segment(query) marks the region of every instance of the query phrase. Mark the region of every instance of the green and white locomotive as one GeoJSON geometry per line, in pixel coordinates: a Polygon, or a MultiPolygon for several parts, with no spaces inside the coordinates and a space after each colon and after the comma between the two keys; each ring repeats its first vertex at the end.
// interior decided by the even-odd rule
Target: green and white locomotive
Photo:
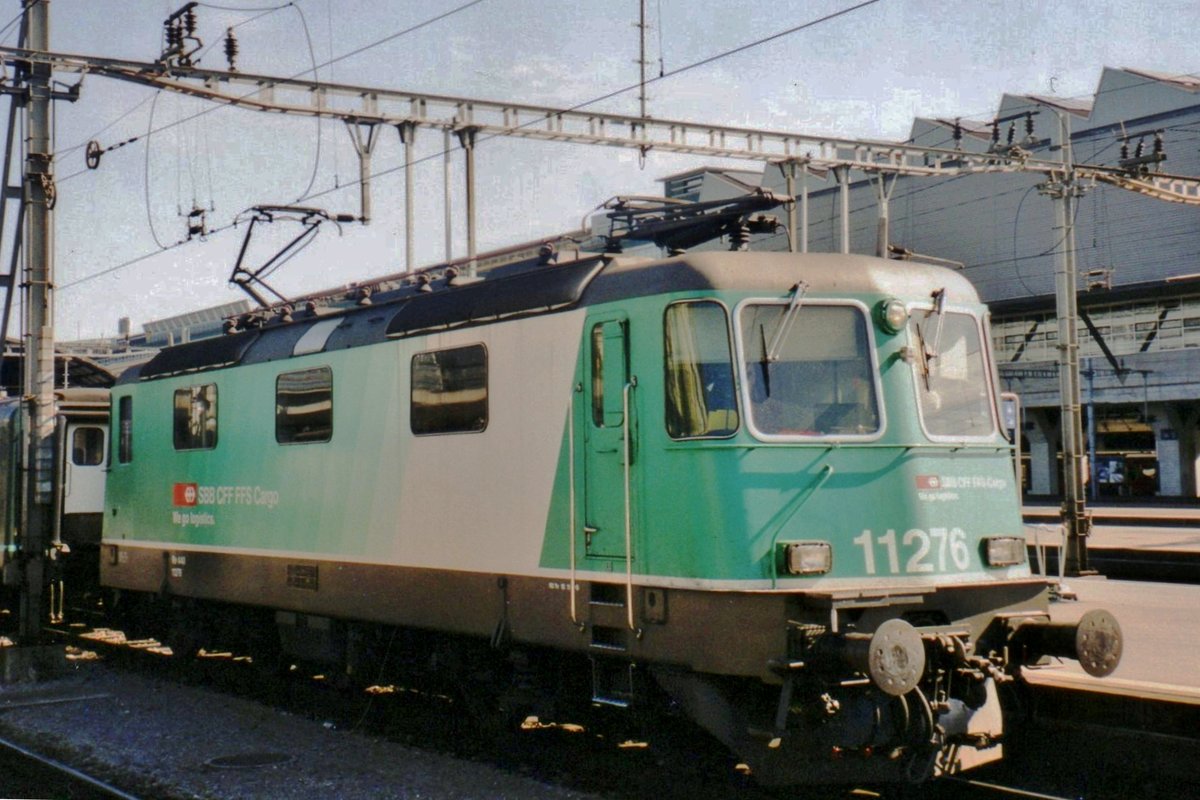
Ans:
{"type": "Polygon", "coordinates": [[[458,668],[464,693],[503,685],[516,672],[523,692],[547,697],[577,691],[582,702],[629,705],[666,697],[732,749],[766,784],[916,778],[999,757],[1001,688],[1018,678],[1020,665],[1048,654],[1080,659],[1093,674],[1112,672],[1120,653],[1120,629],[1102,612],[1069,631],[1049,625],[1047,582],[1029,570],[1008,441],[1000,431],[985,309],[964,277],[943,268],[857,256],[711,252],[654,260],[597,254],[474,278],[432,271],[352,308],[290,312],[236,326],[227,336],[168,348],[112,390],[112,442],[101,549],[101,578],[126,608],[166,618],[173,647],[203,647],[208,638],[240,632],[261,657],[307,658],[360,672],[399,631],[413,661],[437,654],[438,669],[458,668]]]}

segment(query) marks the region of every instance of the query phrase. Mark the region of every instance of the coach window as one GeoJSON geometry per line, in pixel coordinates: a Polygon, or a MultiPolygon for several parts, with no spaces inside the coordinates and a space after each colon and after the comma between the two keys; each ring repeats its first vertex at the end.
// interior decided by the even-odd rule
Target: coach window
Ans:
{"type": "Polygon", "coordinates": [[[488,369],[486,348],[480,344],[444,350],[419,353],[413,356],[411,364],[411,429],[416,435],[481,432],[486,429],[488,421],[488,369]]]}
{"type": "Polygon", "coordinates": [[[96,466],[102,463],[104,456],[104,432],[102,428],[86,426],[74,429],[71,439],[72,464],[79,466],[96,466]]]}
{"type": "Polygon", "coordinates": [[[333,429],[333,387],[332,370],[328,367],[319,367],[280,374],[276,382],[276,410],[275,414],[276,440],[281,444],[329,442],[331,438],[333,429]]]}
{"type": "Polygon", "coordinates": [[[664,319],[665,422],[668,433],[672,438],[720,437],[734,435],[739,425],[728,317],[725,308],[715,301],[677,303],[667,307],[664,319]]]}
{"type": "Polygon", "coordinates": [[[217,445],[217,388],[215,383],[178,389],[174,394],[174,421],[173,428],[174,446],[176,450],[211,449],[217,445]]]}
{"type": "Polygon", "coordinates": [[[118,399],[118,439],[117,456],[118,462],[123,464],[132,462],[133,452],[133,437],[132,433],[133,417],[133,410],[132,397],[124,396],[118,399]]]}

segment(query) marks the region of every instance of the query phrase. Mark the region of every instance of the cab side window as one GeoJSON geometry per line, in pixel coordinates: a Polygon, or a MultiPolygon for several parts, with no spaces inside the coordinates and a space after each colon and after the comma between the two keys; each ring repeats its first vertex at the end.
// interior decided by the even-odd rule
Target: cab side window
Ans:
{"type": "Polygon", "coordinates": [[[664,319],[664,354],[665,422],[668,434],[674,439],[731,436],[739,428],[739,421],[728,316],[724,307],[715,301],[675,303],[667,307],[664,319]]]}

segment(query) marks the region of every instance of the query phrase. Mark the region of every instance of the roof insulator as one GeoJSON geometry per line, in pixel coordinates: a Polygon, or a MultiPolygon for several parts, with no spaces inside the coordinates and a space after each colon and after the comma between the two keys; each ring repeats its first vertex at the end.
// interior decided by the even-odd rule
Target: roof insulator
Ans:
{"type": "Polygon", "coordinates": [[[224,51],[227,59],[229,71],[236,71],[236,61],[239,51],[239,46],[232,27],[227,28],[226,36],[224,40],[224,51]]]}

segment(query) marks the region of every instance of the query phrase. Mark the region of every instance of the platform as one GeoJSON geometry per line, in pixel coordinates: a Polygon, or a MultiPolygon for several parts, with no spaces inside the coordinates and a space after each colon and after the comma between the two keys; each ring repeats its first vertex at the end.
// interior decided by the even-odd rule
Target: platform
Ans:
{"type": "MultiPolygon", "coordinates": [[[[1095,524],[1088,540],[1089,566],[1110,577],[1123,579],[1200,584],[1200,523],[1193,527],[1164,527],[1154,524],[1095,524]]],[[[1056,522],[1027,523],[1025,528],[1030,560],[1035,570],[1058,575],[1058,552],[1064,542],[1062,525],[1056,522]]]]}
{"type": "Polygon", "coordinates": [[[1027,670],[1026,674],[1032,683],[1049,683],[1070,688],[1151,699],[1171,698],[1200,707],[1200,671],[1197,644],[1200,640],[1200,586],[1111,580],[1101,577],[1067,578],[1062,584],[1077,600],[1055,602],[1050,609],[1055,621],[1075,621],[1090,609],[1103,608],[1116,615],[1124,636],[1124,655],[1115,672],[1107,678],[1095,678],[1084,673],[1076,661],[1064,661],[1045,668],[1027,670]]]}
{"type": "MultiPolygon", "coordinates": [[[[1200,527],[1200,505],[1144,505],[1089,503],[1087,507],[1095,525],[1133,525],[1175,527],[1200,527]]],[[[1057,522],[1061,513],[1059,504],[1043,503],[1027,503],[1022,506],[1022,514],[1026,522],[1057,522]]]]}

